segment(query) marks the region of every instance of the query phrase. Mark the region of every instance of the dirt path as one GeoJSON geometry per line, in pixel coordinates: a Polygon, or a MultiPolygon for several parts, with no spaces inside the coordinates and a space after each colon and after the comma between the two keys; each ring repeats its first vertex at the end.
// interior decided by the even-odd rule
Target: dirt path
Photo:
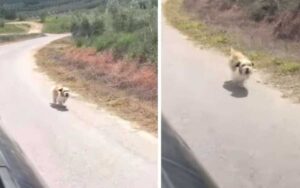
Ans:
{"type": "Polygon", "coordinates": [[[63,37],[65,35],[49,35],[41,38],[0,46],[0,115],[4,130],[19,144],[35,168],[50,188],[97,188],[101,187],[120,188],[154,188],[157,184],[157,144],[155,138],[142,131],[133,129],[130,122],[121,119],[94,105],[86,103],[74,94],[67,104],[68,110],[60,110],[50,107],[51,95],[50,89],[54,84],[43,75],[37,72],[33,55],[36,50],[56,39],[63,37]]]}
{"type": "Polygon", "coordinates": [[[294,188],[300,185],[299,167],[300,163],[300,120],[299,116],[300,110],[300,105],[294,104],[287,100],[281,98],[281,92],[257,82],[259,75],[254,75],[247,84],[247,89],[237,89],[230,82],[230,71],[228,67],[228,58],[216,51],[196,48],[194,44],[163,20],[162,53],[162,110],[164,115],[190,146],[199,160],[212,176],[220,187],[225,188],[294,188]]]}
{"type": "Polygon", "coordinates": [[[20,24],[26,24],[30,26],[30,29],[26,32],[29,34],[38,33],[42,33],[43,25],[43,24],[37,22],[29,21],[20,21],[16,22],[10,22],[6,24],[11,24],[15,25],[20,24]]]}

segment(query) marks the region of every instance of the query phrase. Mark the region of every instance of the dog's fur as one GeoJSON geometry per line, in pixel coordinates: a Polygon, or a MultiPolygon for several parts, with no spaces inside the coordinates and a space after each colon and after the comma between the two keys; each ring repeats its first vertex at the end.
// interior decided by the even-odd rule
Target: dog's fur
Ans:
{"type": "Polygon", "coordinates": [[[69,90],[68,88],[60,86],[54,86],[52,90],[53,104],[57,104],[62,105],[66,102],[70,95],[69,90]]]}
{"type": "Polygon", "coordinates": [[[245,81],[249,78],[253,71],[253,67],[254,65],[245,55],[238,51],[232,48],[231,47],[230,58],[230,67],[232,71],[232,80],[238,84],[242,86],[243,86],[245,81]]]}

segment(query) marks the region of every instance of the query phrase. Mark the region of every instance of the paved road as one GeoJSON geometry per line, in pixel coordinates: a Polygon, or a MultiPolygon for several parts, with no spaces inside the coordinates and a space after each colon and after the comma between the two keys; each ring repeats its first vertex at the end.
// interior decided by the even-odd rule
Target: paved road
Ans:
{"type": "Polygon", "coordinates": [[[163,23],[162,48],[162,110],[164,115],[191,147],[198,159],[211,174],[220,187],[225,188],[292,188],[299,187],[300,181],[300,105],[293,104],[281,98],[281,93],[270,87],[257,83],[260,75],[255,75],[247,84],[247,89],[243,90],[234,88],[230,81],[230,71],[227,64],[228,58],[214,50],[199,49],[190,41],[176,30],[167,24],[164,19],[163,23]]]}
{"type": "Polygon", "coordinates": [[[157,184],[156,162],[157,144],[155,138],[141,131],[132,129],[131,123],[121,119],[100,108],[84,102],[80,97],[72,97],[67,103],[68,111],[59,111],[50,107],[51,95],[50,89],[54,84],[45,76],[35,70],[34,51],[52,41],[63,36],[61,35],[50,35],[46,37],[0,46],[0,115],[4,131],[19,144],[34,168],[50,188],[97,188],[101,187],[118,188],[154,188],[157,184]]]}

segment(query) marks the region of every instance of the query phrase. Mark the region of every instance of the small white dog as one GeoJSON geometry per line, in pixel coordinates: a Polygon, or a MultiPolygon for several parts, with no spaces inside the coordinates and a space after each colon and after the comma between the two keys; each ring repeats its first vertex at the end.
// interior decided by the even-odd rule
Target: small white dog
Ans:
{"type": "Polygon", "coordinates": [[[231,48],[230,63],[230,67],[232,71],[232,79],[233,81],[241,86],[243,86],[245,81],[249,78],[253,71],[253,67],[254,65],[245,55],[240,52],[235,50],[236,49],[231,48]]]}
{"type": "Polygon", "coordinates": [[[57,104],[62,105],[66,102],[70,95],[69,93],[69,89],[65,87],[58,86],[54,86],[52,90],[53,104],[57,104]]]}

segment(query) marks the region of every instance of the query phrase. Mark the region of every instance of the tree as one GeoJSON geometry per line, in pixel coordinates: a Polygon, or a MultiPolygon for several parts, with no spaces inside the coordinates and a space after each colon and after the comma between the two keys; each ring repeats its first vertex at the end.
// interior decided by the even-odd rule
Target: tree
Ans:
{"type": "Polygon", "coordinates": [[[47,16],[48,15],[44,12],[40,14],[39,19],[40,17],[40,22],[43,23],[46,21],[47,16]]]}
{"type": "Polygon", "coordinates": [[[94,35],[99,35],[103,34],[105,27],[104,23],[102,19],[97,19],[92,23],[91,30],[92,30],[91,34],[94,35]]]}
{"type": "Polygon", "coordinates": [[[5,25],[5,21],[2,19],[0,19],[0,26],[2,29],[5,25]]]}
{"type": "Polygon", "coordinates": [[[89,37],[91,34],[91,26],[87,18],[84,18],[81,23],[81,32],[80,32],[82,36],[89,37]]]}

